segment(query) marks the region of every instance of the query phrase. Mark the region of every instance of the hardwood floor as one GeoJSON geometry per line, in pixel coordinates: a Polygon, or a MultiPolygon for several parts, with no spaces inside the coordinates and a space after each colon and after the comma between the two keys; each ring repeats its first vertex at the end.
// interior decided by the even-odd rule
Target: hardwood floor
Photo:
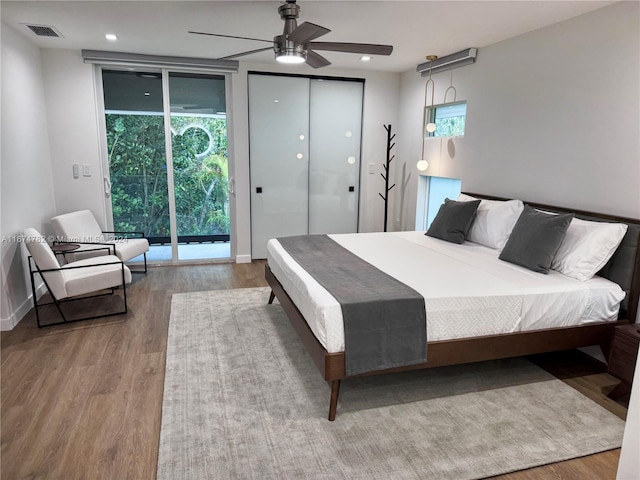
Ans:
{"type": "MultiPolygon", "coordinates": [[[[266,286],[263,261],[250,264],[223,264],[150,268],[148,275],[137,275],[127,290],[130,312],[123,316],[37,329],[33,309],[11,332],[1,332],[1,479],[155,479],[160,428],[166,347],[171,298],[172,293],[220,289],[266,286]]],[[[626,404],[607,399],[606,394],[618,382],[605,373],[604,367],[579,351],[533,357],[535,362],[622,418],[626,417],[626,404]]],[[[496,477],[511,480],[540,479],[615,479],[619,449],[599,454],[496,477]]]]}

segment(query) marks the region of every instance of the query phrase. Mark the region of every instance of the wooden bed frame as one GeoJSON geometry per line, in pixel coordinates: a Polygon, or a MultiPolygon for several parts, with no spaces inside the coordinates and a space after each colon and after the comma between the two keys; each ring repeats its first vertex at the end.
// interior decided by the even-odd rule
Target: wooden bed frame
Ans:
{"type": "MultiPolygon", "coordinates": [[[[428,342],[428,361],[420,364],[371,372],[363,375],[373,375],[498,359],[599,345],[607,358],[614,327],[635,322],[640,294],[640,220],[524,202],[533,207],[558,212],[573,212],[580,218],[627,223],[630,227],[621,245],[610,262],[631,260],[631,267],[622,280],[610,278],[628,292],[616,322],[601,322],[584,325],[468,338],[428,342]],[[617,253],[623,247],[628,250],[623,257],[617,253]]],[[[269,304],[276,296],[308,352],[325,380],[331,382],[331,391],[328,420],[335,420],[341,380],[352,378],[345,373],[345,352],[329,353],[316,338],[303,316],[266,263],[265,277],[272,289],[269,304]]],[[[468,195],[485,199],[506,200],[498,197],[469,193],[468,195]]]]}

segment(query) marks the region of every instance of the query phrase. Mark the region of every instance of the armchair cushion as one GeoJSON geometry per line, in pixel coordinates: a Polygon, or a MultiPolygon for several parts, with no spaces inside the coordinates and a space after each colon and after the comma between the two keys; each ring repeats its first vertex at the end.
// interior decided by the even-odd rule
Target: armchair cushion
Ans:
{"type": "Polygon", "coordinates": [[[104,256],[90,258],[69,263],[62,267],[67,296],[72,297],[117,286],[122,284],[122,273],[124,268],[124,283],[131,283],[131,273],[128,267],[122,263],[118,257],[111,255],[104,256]],[[87,268],[70,268],[84,266],[87,268]]]}
{"type": "Polygon", "coordinates": [[[52,224],[55,234],[65,241],[81,243],[101,243],[105,241],[102,231],[95,218],[90,210],[81,210],[57,216],[51,219],[52,224]]]}
{"type": "Polygon", "coordinates": [[[149,251],[149,241],[145,238],[128,238],[126,239],[118,240],[115,242],[116,254],[123,262],[130,260],[149,251]]]}
{"type": "MultiPolygon", "coordinates": [[[[117,238],[112,240],[106,238],[91,211],[87,210],[82,210],[56,216],[51,219],[52,225],[55,232],[63,241],[81,243],[107,243],[115,246],[115,255],[125,262],[145,253],[149,250],[149,241],[145,238],[117,238]]],[[[95,250],[96,246],[88,245],[70,254],[69,258],[78,259],[107,254],[107,250],[95,250]]]]}

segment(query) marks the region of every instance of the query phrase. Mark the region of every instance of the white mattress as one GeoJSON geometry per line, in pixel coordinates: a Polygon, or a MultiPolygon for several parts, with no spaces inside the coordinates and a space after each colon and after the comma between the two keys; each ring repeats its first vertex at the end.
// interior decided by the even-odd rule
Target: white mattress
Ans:
{"type": "MultiPolygon", "coordinates": [[[[391,232],[329,235],[333,240],[376,267],[411,287],[424,297],[427,316],[427,339],[433,341],[582,324],[603,320],[614,321],[617,317],[619,306],[625,294],[618,285],[598,276],[584,283],[553,271],[545,275],[499,260],[498,251],[470,242],[458,245],[425,236],[423,232],[391,232]]],[[[267,257],[270,268],[303,315],[315,335],[329,353],[344,351],[344,331],[341,307],[335,298],[306,272],[282,247],[276,239],[270,239],[267,246],[267,257]]]]}

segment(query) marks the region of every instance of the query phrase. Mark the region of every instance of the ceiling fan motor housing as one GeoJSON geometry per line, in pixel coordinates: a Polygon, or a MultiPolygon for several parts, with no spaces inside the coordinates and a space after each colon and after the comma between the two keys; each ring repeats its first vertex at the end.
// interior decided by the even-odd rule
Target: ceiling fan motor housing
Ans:
{"type": "Polygon", "coordinates": [[[300,55],[306,59],[307,51],[302,44],[298,44],[292,41],[288,40],[284,34],[283,35],[274,36],[274,50],[276,57],[280,55],[300,55]]]}
{"type": "Polygon", "coordinates": [[[286,3],[279,6],[278,11],[282,20],[284,21],[284,27],[283,34],[288,35],[292,33],[297,27],[297,23],[296,19],[299,17],[300,7],[294,2],[292,3],[286,3]]]}
{"type": "Polygon", "coordinates": [[[297,27],[297,19],[299,16],[300,8],[295,2],[295,0],[288,0],[287,2],[279,6],[278,11],[281,18],[284,22],[283,34],[274,37],[274,51],[277,57],[283,55],[300,56],[306,60],[307,52],[303,45],[287,39],[287,38],[297,27]]]}

